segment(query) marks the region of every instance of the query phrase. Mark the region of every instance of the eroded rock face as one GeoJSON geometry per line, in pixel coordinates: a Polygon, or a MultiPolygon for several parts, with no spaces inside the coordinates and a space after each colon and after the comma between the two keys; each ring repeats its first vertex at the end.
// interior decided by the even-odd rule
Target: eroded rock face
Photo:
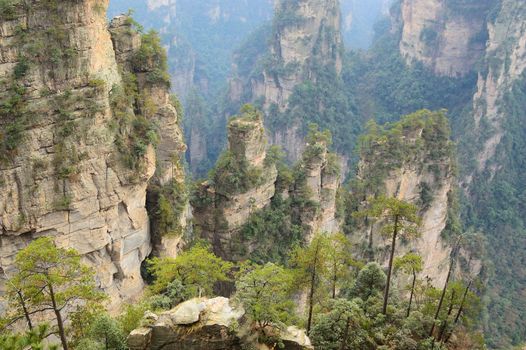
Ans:
{"type": "Polygon", "coordinates": [[[108,31],[105,14],[108,1],[89,0],[52,3],[34,0],[29,2],[30,12],[19,6],[13,15],[1,22],[0,71],[7,78],[0,88],[2,100],[19,96],[21,100],[16,110],[11,111],[17,119],[8,113],[0,114],[1,137],[7,137],[15,122],[20,121],[20,134],[13,135],[19,142],[15,148],[11,145],[0,163],[0,265],[9,273],[16,252],[37,237],[52,236],[58,246],[77,249],[88,264],[96,267],[98,284],[109,294],[114,305],[139,294],[143,287],[139,265],[151,252],[149,220],[145,207],[147,185],[154,176],[161,182],[168,176],[183,176],[182,172],[170,173],[169,157],[184,148],[175,110],[170,103],[167,86],[145,82],[142,76],[149,72],[132,72],[130,60],[141,44],[141,38],[124,18],[115,19],[108,31]],[[123,85],[122,72],[137,73],[137,91],[154,106],[151,114],[144,112],[144,106],[134,112],[128,105],[121,108],[124,113],[142,113],[144,117],[163,125],[158,149],[144,143],[135,170],[124,163],[122,152],[116,144],[119,137],[123,140],[115,105],[115,88],[123,85]],[[44,45],[41,53],[32,49],[30,45],[44,45]],[[13,86],[24,86],[23,91],[14,92],[13,86]]]}
{"type": "Polygon", "coordinates": [[[291,198],[286,214],[295,225],[301,226],[305,238],[308,242],[316,232],[336,232],[339,228],[339,223],[336,217],[336,196],[340,185],[341,173],[339,159],[335,154],[329,152],[327,141],[321,136],[325,134],[316,130],[314,138],[319,137],[310,144],[303,140],[304,152],[297,169],[297,179],[292,179],[278,190],[278,173],[275,162],[267,157],[267,146],[262,116],[258,111],[257,118],[244,115],[236,117],[229,122],[228,129],[229,148],[227,152],[221,156],[216,165],[211,179],[201,184],[193,198],[194,220],[197,233],[212,243],[215,253],[226,259],[235,261],[245,258],[257,249],[259,237],[247,238],[242,236],[242,229],[252,215],[269,206],[274,198],[280,201],[291,198]]]}
{"type": "Polygon", "coordinates": [[[440,164],[440,178],[436,177],[433,171],[423,170],[418,166],[406,165],[400,169],[393,171],[385,181],[387,196],[397,198],[418,205],[421,209],[422,224],[419,230],[421,237],[407,245],[399,245],[401,255],[412,249],[416,250],[423,258],[424,266],[422,276],[429,277],[435,286],[443,286],[446,277],[451,249],[450,244],[444,240],[441,234],[445,228],[448,219],[449,195],[453,188],[454,179],[451,172],[450,164],[440,164]],[[431,189],[430,196],[433,200],[422,208],[421,199],[421,192],[424,184],[431,189]]]}
{"type": "MultiPolygon", "coordinates": [[[[343,48],[340,30],[341,23],[340,4],[338,0],[295,0],[293,1],[276,1],[272,29],[269,46],[258,57],[248,59],[254,61],[254,66],[249,74],[238,71],[238,65],[234,64],[232,77],[230,83],[229,99],[234,103],[239,104],[252,101],[261,101],[266,114],[286,111],[289,104],[289,99],[298,85],[308,81],[315,83],[319,72],[322,67],[328,67],[335,70],[337,75],[341,74],[343,48]]],[[[292,162],[299,160],[303,151],[304,121],[297,119],[278,129],[269,129],[269,138],[272,144],[278,144],[285,150],[288,158],[292,162]]]]}
{"type": "Polygon", "coordinates": [[[487,36],[486,17],[488,12],[494,4],[493,0],[462,1],[454,0],[448,2],[440,0],[402,0],[401,9],[402,34],[400,42],[400,52],[410,62],[414,60],[421,62],[435,71],[438,75],[455,76],[464,75],[474,69],[474,65],[483,55],[485,48],[487,36]]]}
{"type": "MultiPolygon", "coordinates": [[[[479,138],[478,143],[483,145],[477,157],[477,167],[476,171],[481,172],[489,168],[492,177],[498,169],[498,161],[492,162],[496,150],[504,135],[503,124],[506,117],[500,106],[513,85],[521,76],[526,68],[526,27],[524,19],[526,15],[526,6],[525,2],[503,1],[500,8],[500,12],[494,22],[488,22],[489,38],[485,56],[489,67],[487,73],[479,73],[476,92],[473,99],[473,115],[475,127],[475,133],[479,138]],[[487,136],[486,130],[488,126],[492,128],[492,132],[487,136]]],[[[465,181],[471,183],[471,175],[465,181]]]]}
{"type": "MultiPolygon", "coordinates": [[[[196,229],[202,236],[212,242],[216,253],[229,260],[236,260],[233,254],[235,242],[233,238],[252,213],[267,206],[275,193],[275,184],[277,176],[277,170],[274,164],[265,164],[267,144],[262,118],[252,120],[241,117],[230,121],[228,128],[229,154],[230,160],[239,166],[234,169],[238,174],[230,174],[239,176],[241,171],[248,176],[258,177],[248,187],[240,185],[239,189],[219,183],[213,184],[206,182],[202,184],[199,193],[200,199],[194,203],[195,210],[194,214],[196,229]]],[[[226,169],[223,176],[230,177],[226,169]]],[[[220,167],[219,172],[224,171],[220,167]]],[[[245,178],[239,180],[245,182],[245,178]]]]}
{"type": "MultiPolygon", "coordinates": [[[[241,335],[240,327],[245,322],[244,311],[241,307],[232,306],[228,298],[219,297],[211,299],[193,299],[185,302],[168,311],[163,313],[153,320],[153,325],[136,329],[128,336],[128,346],[132,350],[240,350],[244,348],[246,334],[241,335]]],[[[310,342],[304,331],[294,327],[289,327],[282,335],[286,350],[295,350],[312,349],[310,342]]],[[[260,345],[259,349],[269,349],[264,345],[260,345]]]]}
{"type": "Polygon", "coordinates": [[[303,157],[301,165],[301,169],[305,174],[306,193],[294,193],[291,195],[302,195],[319,204],[315,210],[300,210],[301,222],[309,228],[306,236],[308,241],[317,232],[335,233],[339,228],[339,223],[336,217],[336,198],[337,192],[340,186],[340,167],[336,155],[329,153],[327,144],[321,141],[311,145],[307,145],[303,157]]]}
{"type": "Polygon", "coordinates": [[[342,68],[341,48],[342,42],[340,31],[340,9],[338,0],[297,0],[293,1],[276,1],[275,8],[274,34],[270,53],[274,62],[285,69],[285,73],[277,73],[268,69],[263,72],[263,79],[254,81],[253,90],[256,99],[262,95],[265,99],[265,106],[276,104],[282,111],[286,108],[288,99],[296,85],[300,84],[307,79],[312,80],[316,79],[312,65],[333,65],[339,73],[342,68]]]}
{"type": "MultiPolygon", "coordinates": [[[[456,186],[454,171],[455,161],[452,155],[447,126],[447,121],[444,115],[437,117],[436,112],[420,111],[411,116],[423,116],[423,119],[401,119],[403,134],[387,136],[384,141],[374,141],[366,153],[361,155],[357,178],[366,188],[368,183],[373,184],[367,193],[362,193],[357,200],[364,203],[372,196],[379,195],[396,198],[415,205],[422,220],[421,225],[418,229],[419,238],[408,240],[399,239],[396,248],[396,256],[400,256],[410,251],[414,251],[422,257],[424,265],[421,275],[428,278],[436,286],[443,286],[447,275],[452,247],[450,243],[443,234],[451,214],[450,210],[456,186]],[[383,142],[391,146],[383,148],[383,142]],[[399,147],[399,151],[390,150],[399,147]]],[[[367,246],[377,260],[387,264],[390,252],[390,240],[382,238],[381,229],[384,223],[367,221],[362,229],[352,234],[352,238],[357,245],[367,246]]],[[[358,186],[356,192],[360,193],[358,186]]]]}

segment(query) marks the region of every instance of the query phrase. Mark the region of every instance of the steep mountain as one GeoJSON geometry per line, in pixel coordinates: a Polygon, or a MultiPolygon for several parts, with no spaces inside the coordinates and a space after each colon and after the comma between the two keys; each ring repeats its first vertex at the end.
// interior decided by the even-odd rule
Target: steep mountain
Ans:
{"type": "MultiPolygon", "coordinates": [[[[15,254],[36,237],[52,236],[57,246],[76,249],[87,263],[97,267],[97,282],[116,305],[141,293],[144,284],[140,272],[141,264],[152,251],[153,247],[145,196],[152,188],[184,183],[184,173],[177,159],[185,149],[176,102],[170,97],[166,68],[166,58],[155,34],[139,35],[128,17],[118,17],[107,26],[105,13],[108,1],[35,1],[11,3],[1,15],[0,70],[4,78],[1,83],[0,136],[0,261],[3,270],[9,275],[15,254]]],[[[182,209],[177,220],[177,228],[184,224],[182,209]]],[[[157,250],[177,250],[161,244],[157,250]]],[[[168,201],[170,205],[186,206],[183,199],[180,204],[168,201]]]]}
{"type": "Polygon", "coordinates": [[[301,140],[306,133],[309,122],[317,122],[324,128],[329,128],[335,138],[336,149],[342,148],[345,131],[334,127],[338,120],[349,119],[350,110],[347,97],[342,94],[341,78],[343,54],[343,45],[340,32],[341,18],[338,1],[297,0],[299,1],[281,1],[276,3],[274,19],[269,34],[261,33],[262,37],[269,37],[269,46],[261,46],[261,40],[248,42],[237,51],[233,75],[230,81],[229,104],[235,107],[246,102],[254,102],[264,110],[271,143],[282,145],[290,161],[298,160],[302,151],[302,144],[301,140]]]}
{"type": "Polygon", "coordinates": [[[436,74],[451,76],[463,75],[474,69],[477,62],[483,56],[489,31],[486,27],[486,19],[490,11],[496,6],[496,2],[492,0],[445,1],[433,0],[426,1],[412,0],[404,0],[400,2],[402,31],[400,42],[400,53],[409,61],[416,60],[431,68],[436,74]]]}
{"type": "Polygon", "coordinates": [[[473,97],[473,105],[469,120],[472,133],[467,133],[468,137],[462,158],[471,161],[465,172],[464,183],[470,204],[465,217],[471,224],[481,227],[488,235],[490,254],[495,257],[495,278],[491,284],[491,295],[494,302],[489,305],[490,314],[486,326],[492,338],[492,346],[499,348],[508,346],[508,342],[517,343],[526,339],[524,317],[526,306],[524,295],[526,276],[524,272],[524,262],[526,258],[526,231],[524,199],[524,167],[525,151],[524,138],[525,81],[526,62],[524,56],[526,37],[526,8],[524,2],[501,1],[500,10],[488,23],[489,38],[484,59],[484,68],[479,71],[476,92],[473,97]]]}
{"type": "Polygon", "coordinates": [[[213,183],[206,182],[202,184],[198,190],[198,200],[191,201],[195,208],[194,214],[197,227],[203,237],[213,242],[214,250],[219,256],[229,259],[234,257],[235,252],[232,246],[236,241],[235,236],[254,210],[259,210],[268,205],[275,192],[275,183],[277,176],[277,170],[275,165],[267,159],[266,146],[266,140],[261,115],[247,112],[245,114],[230,121],[228,127],[229,149],[219,160],[213,175],[213,183]]]}
{"type": "Polygon", "coordinates": [[[245,0],[215,0],[211,1],[203,0],[136,0],[132,1],[118,0],[112,0],[108,12],[110,17],[125,13],[131,8],[134,12],[134,16],[145,28],[158,30],[168,51],[170,74],[172,78],[172,88],[184,100],[189,92],[195,87],[203,96],[214,96],[222,88],[230,70],[232,51],[242,42],[245,36],[265,21],[270,20],[272,13],[272,0],[249,1],[245,0]]]}
{"type": "Polygon", "coordinates": [[[393,121],[400,115],[422,108],[436,109],[447,108],[454,140],[458,142],[459,172],[463,229],[483,232],[488,242],[489,253],[485,263],[495,272],[489,280],[487,295],[489,313],[484,317],[486,336],[492,348],[507,348],[525,338],[523,322],[520,315],[525,313],[523,293],[525,283],[523,265],[526,242],[524,238],[524,208],[521,204],[524,197],[522,174],[524,151],[523,141],[524,77],[523,51],[524,47],[524,10],[522,2],[504,1],[418,1],[404,0],[393,4],[391,24],[383,27],[383,32],[371,50],[364,54],[356,53],[351,55],[351,66],[344,77],[347,87],[355,97],[359,116],[376,115],[376,120],[393,121]]]}
{"type": "MultiPolygon", "coordinates": [[[[455,180],[456,164],[453,145],[449,138],[450,134],[447,118],[443,113],[423,110],[402,118],[400,122],[383,127],[373,123],[368,126],[369,131],[362,137],[360,144],[360,159],[357,176],[353,182],[350,200],[351,213],[362,210],[373,197],[384,196],[397,198],[417,206],[422,219],[419,237],[402,242],[398,248],[400,256],[409,251],[419,252],[423,259],[423,268],[422,275],[428,278],[435,286],[442,286],[446,278],[454,238],[459,232],[454,232],[458,219],[455,213],[455,180]]],[[[348,220],[351,227],[349,233],[365,258],[387,261],[390,246],[382,236],[377,223],[368,219],[358,221],[350,216],[348,220]]]]}
{"type": "MultiPolygon", "coordinates": [[[[147,28],[159,29],[164,44],[168,49],[169,64],[173,89],[182,98],[186,113],[185,128],[189,150],[187,157],[192,173],[203,177],[213,165],[225,143],[226,134],[224,117],[236,113],[242,103],[255,101],[267,93],[254,91],[249,82],[253,77],[251,73],[254,69],[254,81],[259,81],[257,89],[269,88],[268,94],[277,95],[270,98],[268,105],[274,103],[283,88],[275,84],[285,84],[282,108],[295,86],[303,85],[304,94],[313,88],[308,85],[308,71],[323,70],[313,59],[313,49],[319,34],[316,27],[328,28],[326,40],[331,40],[330,30],[340,31],[339,6],[335,3],[298,2],[304,10],[297,8],[297,18],[303,16],[307,19],[303,26],[306,40],[303,44],[294,36],[303,29],[295,32],[294,23],[287,23],[292,17],[274,18],[275,27],[283,27],[281,39],[272,39],[272,14],[285,4],[291,8],[282,11],[294,11],[292,3],[275,3],[269,0],[197,1],[113,0],[108,12],[112,16],[134,9],[135,17],[147,28]],[[270,70],[266,78],[256,77],[262,70],[261,65],[284,59],[283,67],[294,59],[291,55],[301,57],[300,61],[309,58],[309,63],[300,63],[307,69],[296,77],[286,76],[282,71],[274,84],[270,70]],[[225,109],[224,95],[227,79],[231,77],[229,101],[225,109]],[[286,57],[277,52],[283,43],[286,57]]],[[[342,36],[351,47],[367,47],[372,42],[374,21],[386,14],[389,0],[374,0],[372,4],[354,0],[343,0],[341,10],[344,21],[342,36]]],[[[293,119],[321,122],[327,119],[346,119],[339,116],[349,114],[350,106],[338,88],[333,88],[332,84],[339,79],[332,73],[317,72],[321,80],[313,93],[318,97],[325,94],[331,98],[326,105],[337,105],[338,113],[317,109],[315,99],[310,97],[309,109],[296,102],[304,97],[299,91],[287,116],[294,110],[296,115],[293,119]]],[[[307,123],[298,121],[286,127],[271,127],[276,133],[270,134],[272,142],[285,146],[291,160],[299,159],[301,141],[306,132],[307,123]]],[[[349,132],[356,136],[358,129],[355,125],[353,130],[348,129],[341,132],[335,128],[331,129],[335,138],[335,146],[350,152],[353,142],[347,140],[349,132]]],[[[324,127],[331,127],[331,123],[325,123],[324,127]]],[[[279,117],[281,121],[291,118],[279,117]]],[[[342,40],[338,37],[335,44],[342,40]]],[[[333,45],[327,41],[324,45],[333,45]]]]}
{"type": "Polygon", "coordinates": [[[321,231],[335,232],[339,226],[336,216],[336,196],[340,183],[340,172],[335,155],[328,152],[330,141],[328,134],[311,129],[302,158],[292,172],[282,163],[275,147],[267,151],[267,146],[262,113],[249,106],[245,106],[240,114],[229,121],[228,128],[229,147],[220,157],[208,180],[199,185],[192,199],[196,229],[200,236],[212,242],[215,253],[229,260],[240,260],[248,256],[268,261],[273,258],[284,258],[287,250],[296,241],[308,241],[314,233],[321,231]],[[281,244],[272,246],[275,239],[282,239],[281,244]],[[279,252],[273,251],[279,245],[279,252]]]}

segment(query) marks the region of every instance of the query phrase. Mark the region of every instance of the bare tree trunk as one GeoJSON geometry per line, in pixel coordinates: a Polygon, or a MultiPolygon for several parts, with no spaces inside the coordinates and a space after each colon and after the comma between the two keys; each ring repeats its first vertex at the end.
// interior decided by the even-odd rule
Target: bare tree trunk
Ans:
{"type": "Polygon", "coordinates": [[[334,261],[333,268],[333,273],[332,290],[332,299],[335,299],[336,297],[336,293],[337,275],[337,265],[336,261],[334,261]]]}
{"type": "Polygon", "coordinates": [[[464,306],[466,298],[472,283],[472,281],[470,281],[464,292],[464,294],[460,305],[458,310],[453,324],[453,328],[446,338],[445,341],[445,343],[447,343],[452,335],[455,327],[458,324],[461,314],[463,311],[464,306]]]}
{"type": "Polygon", "coordinates": [[[33,327],[31,319],[26,304],[23,294],[21,290],[22,289],[17,288],[8,277],[5,271],[1,268],[0,269],[0,270],[3,274],[7,282],[11,285],[14,290],[16,290],[16,293],[20,301],[20,305],[22,306],[23,312],[29,329],[33,331],[33,327]]]}
{"type": "Polygon", "coordinates": [[[49,292],[50,290],[50,295],[54,312],[56,316],[59,333],[61,341],[63,348],[63,350],[68,350],[67,338],[66,337],[63,320],[59,309],[57,305],[53,288],[52,284],[48,284],[49,292]]]}
{"type": "Polygon", "coordinates": [[[453,253],[452,255],[449,270],[446,279],[439,302],[434,317],[432,326],[429,334],[430,338],[433,334],[435,329],[435,324],[438,318],[445,296],[449,282],[453,270],[454,262],[453,253]]]}
{"type": "Polygon", "coordinates": [[[413,278],[411,290],[409,302],[407,313],[407,317],[411,316],[410,315],[410,314],[414,292],[416,281],[417,275],[416,277],[416,272],[417,271],[413,270],[413,278]]]}
{"type": "Polygon", "coordinates": [[[314,257],[313,267],[311,275],[310,291],[309,298],[309,309],[308,316],[307,331],[307,335],[309,335],[311,327],[312,322],[312,318],[314,299],[315,282],[316,278],[316,266],[318,258],[319,250],[319,241],[318,244],[316,248],[315,259],[314,257]]]}
{"type": "Polygon", "coordinates": [[[446,318],[443,322],[439,333],[438,340],[440,342],[441,342],[447,327],[448,320],[451,315],[453,308],[453,303],[455,295],[455,291],[453,289],[448,310],[446,318]]]}
{"type": "Polygon", "coordinates": [[[31,330],[33,330],[33,327],[25,301],[21,291],[19,290],[16,291],[16,292],[23,310],[24,316],[26,320],[28,327],[31,330]]]}
{"type": "Polygon", "coordinates": [[[373,225],[372,222],[370,228],[369,239],[368,254],[369,262],[374,262],[375,258],[374,256],[374,252],[373,243],[374,245],[373,236],[373,225]]]}
{"type": "Polygon", "coordinates": [[[389,294],[390,284],[392,273],[393,263],[395,251],[396,241],[397,236],[398,232],[398,227],[399,217],[397,214],[395,217],[394,229],[392,238],[391,251],[388,270],[387,279],[384,295],[384,300],[382,312],[385,316],[387,313],[387,309],[389,294]]]}

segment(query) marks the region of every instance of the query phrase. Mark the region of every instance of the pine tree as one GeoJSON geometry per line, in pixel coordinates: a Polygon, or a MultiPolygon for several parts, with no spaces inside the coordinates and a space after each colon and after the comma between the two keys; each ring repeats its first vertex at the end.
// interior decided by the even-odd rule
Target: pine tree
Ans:
{"type": "Polygon", "coordinates": [[[407,311],[407,317],[409,317],[411,310],[412,303],[414,295],[415,287],[417,278],[417,274],[423,270],[423,262],[422,257],[414,253],[408,253],[402,257],[396,258],[394,262],[395,269],[398,268],[407,273],[412,275],[412,282],[409,303],[407,311]]]}
{"type": "Polygon", "coordinates": [[[380,197],[371,201],[370,208],[364,211],[364,215],[368,215],[380,219],[382,226],[382,235],[391,237],[391,249],[387,274],[387,281],[384,293],[384,299],[382,313],[387,315],[387,310],[390,286],[397,239],[401,235],[408,239],[415,238],[418,234],[417,228],[421,220],[417,214],[417,209],[414,205],[395,198],[380,197]]]}
{"type": "MultiPolygon", "coordinates": [[[[31,309],[33,313],[51,313],[55,319],[63,349],[68,350],[68,340],[67,340],[64,320],[66,315],[74,312],[73,307],[80,304],[92,302],[101,302],[105,297],[96,287],[94,277],[94,271],[86,265],[82,264],[80,255],[73,249],[57,248],[52,239],[48,237],[42,237],[33,241],[18,253],[15,259],[15,267],[17,272],[13,277],[14,284],[19,286],[22,295],[31,296],[27,301],[27,307],[31,309]],[[18,283],[23,279],[24,283],[18,283]]],[[[77,313],[83,310],[77,308],[77,313]]]]}

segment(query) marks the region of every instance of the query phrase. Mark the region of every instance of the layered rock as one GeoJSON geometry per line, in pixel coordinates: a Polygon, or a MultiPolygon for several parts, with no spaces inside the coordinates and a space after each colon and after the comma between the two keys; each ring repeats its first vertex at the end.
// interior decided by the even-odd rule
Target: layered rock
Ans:
{"type": "MultiPolygon", "coordinates": [[[[482,145],[476,158],[477,162],[476,171],[481,172],[490,167],[490,173],[495,174],[499,166],[498,161],[489,163],[495,155],[496,150],[504,134],[503,125],[506,118],[505,112],[500,107],[504,102],[505,97],[512,88],[514,83],[521,77],[526,68],[526,27],[524,20],[526,13],[526,6],[523,2],[503,1],[499,13],[494,22],[488,22],[489,37],[485,57],[488,72],[480,72],[478,77],[477,90],[473,99],[473,105],[474,131],[478,138],[477,143],[482,145]],[[488,137],[487,129],[492,129],[488,137]]],[[[465,180],[469,183],[471,179],[471,175],[465,180]]]]}
{"type": "Polygon", "coordinates": [[[119,18],[111,24],[111,35],[107,28],[105,13],[108,2],[96,0],[48,2],[34,0],[17,6],[1,23],[0,72],[7,78],[0,89],[3,101],[16,99],[16,104],[4,105],[0,116],[2,152],[0,167],[1,190],[0,197],[0,263],[9,275],[16,252],[37,237],[52,236],[58,246],[77,249],[86,262],[96,267],[98,283],[110,296],[113,303],[138,296],[143,286],[139,265],[151,252],[149,220],[145,205],[147,188],[155,173],[156,181],[163,182],[170,177],[182,177],[183,173],[169,166],[169,158],[184,149],[176,111],[170,102],[166,83],[147,79],[160,68],[153,59],[150,66],[139,67],[134,59],[142,45],[140,36],[134,32],[130,20],[119,18]],[[157,135],[155,124],[164,124],[162,131],[157,135]],[[159,139],[157,150],[152,144],[159,139]]]}
{"type": "Polygon", "coordinates": [[[308,241],[316,232],[326,232],[331,233],[336,232],[339,228],[339,223],[336,217],[336,198],[337,192],[340,186],[340,178],[341,174],[339,161],[336,155],[328,151],[328,139],[321,137],[322,133],[317,132],[309,138],[303,154],[299,169],[302,174],[299,178],[302,179],[295,184],[291,195],[294,197],[301,197],[316,204],[312,206],[307,206],[299,211],[300,222],[307,227],[306,237],[308,241]]]}
{"type": "MultiPolygon", "coordinates": [[[[417,205],[422,221],[419,231],[419,238],[398,245],[396,255],[402,255],[412,249],[422,256],[424,264],[422,275],[431,279],[432,283],[437,286],[442,286],[446,278],[451,252],[451,243],[447,240],[446,227],[451,219],[450,205],[454,195],[455,181],[454,172],[455,162],[452,156],[446,117],[438,112],[421,111],[403,118],[401,122],[384,132],[377,131],[372,132],[367,146],[363,147],[357,178],[359,185],[355,188],[357,200],[361,202],[374,195],[382,195],[399,199],[417,205]]],[[[370,249],[378,260],[387,262],[389,255],[389,242],[383,239],[380,234],[381,223],[373,223],[366,221],[364,227],[352,235],[355,242],[370,249]]]]}
{"type": "MultiPolygon", "coordinates": [[[[338,0],[323,1],[319,0],[295,0],[293,1],[276,1],[274,17],[269,47],[258,53],[258,57],[246,59],[244,52],[240,52],[238,60],[234,65],[233,76],[230,81],[230,101],[235,104],[258,101],[268,116],[287,112],[289,101],[296,87],[306,82],[316,82],[322,70],[327,67],[335,71],[338,77],[342,69],[342,40],[340,32],[341,18],[338,0]],[[253,67],[240,69],[242,63],[240,59],[253,62],[253,67]]],[[[270,143],[282,145],[290,161],[297,161],[301,156],[306,121],[298,119],[289,121],[283,128],[269,128],[270,143]]]]}
{"type": "Polygon", "coordinates": [[[216,254],[228,259],[236,259],[233,255],[233,238],[252,213],[267,206],[275,193],[275,184],[277,176],[276,165],[265,163],[266,155],[266,139],[263,125],[262,114],[250,111],[232,119],[228,125],[228,150],[219,161],[211,180],[201,184],[199,189],[197,198],[193,202],[195,210],[195,225],[198,232],[213,243],[216,254]]]}
{"type": "MultiPolygon", "coordinates": [[[[212,243],[216,254],[230,260],[244,259],[256,250],[263,248],[266,237],[245,237],[242,231],[254,215],[259,215],[271,207],[276,210],[271,204],[280,203],[279,214],[288,225],[293,225],[302,232],[302,238],[308,242],[315,232],[336,232],[340,226],[336,216],[336,197],[340,184],[340,166],[338,157],[327,150],[330,144],[330,133],[312,129],[306,140],[305,151],[299,163],[289,175],[287,180],[277,174],[276,160],[279,156],[274,149],[268,153],[265,132],[263,125],[262,113],[248,105],[242,108],[242,114],[230,120],[228,127],[229,148],[219,159],[208,181],[202,182],[193,197],[194,219],[197,232],[212,243]]],[[[270,233],[260,232],[264,235],[270,233]]],[[[287,235],[283,232],[277,234],[287,235]]]]}
{"type": "Polygon", "coordinates": [[[434,0],[402,0],[401,5],[401,29],[400,52],[409,62],[416,60],[433,69],[437,74],[453,77],[466,74],[475,69],[474,65],[483,55],[486,46],[487,34],[486,22],[487,14],[495,4],[494,0],[461,1],[457,0],[448,1],[434,0]]]}
{"type": "Polygon", "coordinates": [[[340,25],[340,9],[338,0],[325,1],[315,0],[300,0],[296,1],[276,1],[275,6],[275,14],[272,43],[270,49],[270,65],[262,73],[262,77],[251,82],[254,99],[264,97],[265,105],[268,109],[274,103],[282,111],[286,108],[288,100],[293,91],[294,87],[306,80],[316,80],[316,72],[313,66],[317,65],[321,66],[330,65],[336,67],[336,72],[341,72],[342,67],[340,25]]]}
{"type": "MultiPolygon", "coordinates": [[[[244,311],[240,306],[231,306],[229,299],[221,297],[210,299],[193,299],[185,302],[166,312],[159,315],[149,315],[149,321],[153,324],[132,331],[128,338],[128,345],[131,350],[155,350],[159,349],[174,350],[243,350],[250,340],[251,334],[242,326],[245,322],[244,311]]],[[[312,349],[309,338],[305,334],[305,332],[294,327],[288,327],[280,336],[286,350],[301,350],[312,349]]],[[[270,349],[265,344],[255,344],[259,350],[270,349]]]]}

